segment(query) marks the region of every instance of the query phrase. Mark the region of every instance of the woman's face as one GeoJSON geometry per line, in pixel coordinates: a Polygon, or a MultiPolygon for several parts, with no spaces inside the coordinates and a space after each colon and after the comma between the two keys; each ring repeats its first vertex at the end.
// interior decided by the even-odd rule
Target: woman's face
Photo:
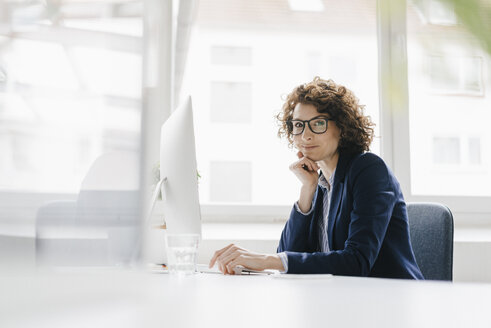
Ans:
{"type": "MultiPolygon", "coordinates": [[[[305,122],[304,130],[301,134],[293,136],[294,146],[307,157],[314,161],[319,161],[323,160],[328,161],[336,155],[340,139],[340,130],[336,125],[334,121],[328,121],[328,126],[326,132],[319,134],[313,133],[305,122]]],[[[314,105],[298,103],[294,109],[292,120],[309,120],[313,118],[322,117],[329,118],[328,114],[324,113],[319,113],[314,105]]]]}

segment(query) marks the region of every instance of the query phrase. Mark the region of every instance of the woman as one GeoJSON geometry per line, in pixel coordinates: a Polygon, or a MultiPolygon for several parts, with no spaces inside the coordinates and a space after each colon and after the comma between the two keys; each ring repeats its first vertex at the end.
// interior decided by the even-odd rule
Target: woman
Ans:
{"type": "Polygon", "coordinates": [[[406,206],[398,181],[381,158],[367,151],[373,138],[373,124],[352,92],[330,80],[326,81],[317,77],[311,82],[297,87],[288,96],[281,112],[278,116],[281,126],[278,134],[285,137],[298,151],[298,160],[290,165],[290,169],[302,183],[299,199],[294,205],[281,237],[277,254],[256,254],[232,244],[216,252],[210,262],[210,267],[217,262],[220,270],[226,274],[234,274],[234,268],[239,265],[256,270],[275,269],[288,273],[328,273],[340,275],[417,279],[423,279],[411,247],[406,206]]]}

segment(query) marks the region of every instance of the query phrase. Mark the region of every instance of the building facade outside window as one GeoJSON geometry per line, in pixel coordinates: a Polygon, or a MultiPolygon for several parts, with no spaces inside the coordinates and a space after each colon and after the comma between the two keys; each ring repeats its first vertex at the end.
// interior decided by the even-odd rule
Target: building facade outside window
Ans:
{"type": "MultiPolygon", "coordinates": [[[[298,195],[298,181],[288,169],[290,163],[296,160],[296,152],[288,148],[286,143],[277,137],[277,124],[274,118],[281,108],[284,96],[301,83],[310,81],[316,76],[333,80],[353,90],[374,121],[378,123],[378,89],[376,11],[376,1],[317,1],[322,5],[305,2],[244,0],[220,1],[201,0],[199,6],[189,48],[188,64],[185,74],[181,95],[192,94],[195,111],[198,168],[202,177],[200,181],[200,200],[203,205],[225,205],[290,206],[298,195]],[[236,171],[227,181],[223,180],[230,170],[236,171]],[[229,184],[240,183],[244,188],[232,188],[229,184]],[[222,167],[224,174],[219,174],[218,167],[222,167]]],[[[374,152],[379,153],[379,130],[372,148],[374,152]]]]}

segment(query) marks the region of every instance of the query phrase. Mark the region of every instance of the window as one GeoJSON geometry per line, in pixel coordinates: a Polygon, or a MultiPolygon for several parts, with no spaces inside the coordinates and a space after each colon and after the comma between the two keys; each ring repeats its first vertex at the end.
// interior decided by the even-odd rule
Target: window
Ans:
{"type": "MultiPolygon", "coordinates": [[[[419,200],[434,197],[450,206],[459,203],[453,210],[464,211],[478,211],[479,206],[470,206],[477,198],[464,198],[477,196],[486,197],[491,196],[491,189],[487,187],[491,184],[490,156],[489,147],[485,147],[491,140],[489,129],[491,99],[486,91],[490,82],[483,77],[489,68],[489,57],[479,45],[476,39],[465,30],[463,26],[447,25],[434,26],[426,24],[417,14],[417,9],[412,2],[408,2],[407,11],[407,39],[409,110],[410,174],[411,194],[419,200]],[[459,196],[458,200],[444,197],[459,196]]],[[[438,6],[442,8],[447,5],[440,2],[438,6]]]]}
{"type": "MultiPolygon", "coordinates": [[[[180,95],[193,95],[201,201],[204,206],[227,203],[241,203],[264,209],[291,205],[298,195],[298,182],[287,167],[295,158],[295,153],[276,137],[277,127],[274,117],[280,109],[285,95],[297,85],[310,80],[316,75],[333,79],[353,90],[375,122],[383,121],[394,139],[404,140],[403,146],[384,147],[383,155],[389,162],[392,156],[403,166],[393,168],[402,185],[410,190],[405,195],[408,200],[439,200],[451,206],[454,195],[463,200],[458,208],[463,211],[469,209],[488,213],[484,206],[491,193],[491,157],[490,109],[488,87],[489,55],[480,48],[477,41],[459,25],[458,8],[436,0],[409,0],[404,11],[407,23],[399,36],[395,30],[383,28],[377,32],[377,1],[201,0],[193,27],[190,39],[180,95]],[[388,118],[379,111],[379,41],[391,37],[391,32],[399,38],[391,40],[407,54],[407,64],[409,100],[401,97],[403,105],[410,107],[402,120],[388,118]],[[226,172],[243,172],[243,190],[225,196],[220,183],[226,172]]],[[[0,146],[4,155],[0,160],[0,190],[74,193],[87,168],[100,153],[111,150],[135,150],[139,144],[141,104],[141,41],[143,34],[141,1],[76,2],[62,1],[55,3],[62,19],[54,21],[39,14],[46,9],[43,5],[5,3],[13,17],[6,24],[15,25],[16,33],[0,35],[0,146]],[[49,165],[48,157],[63,155],[55,165],[49,165]]],[[[379,153],[381,134],[378,124],[372,151],[379,153]]],[[[396,58],[392,55],[387,61],[380,61],[382,68],[396,58]]],[[[397,22],[398,16],[389,15],[389,20],[397,22]]]]}
{"type": "Polygon", "coordinates": [[[10,22],[0,24],[8,24],[7,34],[0,36],[0,142],[3,159],[0,164],[0,191],[74,194],[78,191],[82,180],[90,166],[98,156],[105,152],[119,150],[138,150],[140,141],[141,87],[142,58],[139,47],[142,30],[141,1],[111,1],[74,3],[70,1],[58,1],[49,6],[27,3],[11,3],[1,7],[12,14],[10,22]],[[57,13],[55,20],[50,13],[57,13]]]}
{"type": "Polygon", "coordinates": [[[431,56],[428,58],[429,64],[429,71],[430,85],[432,90],[437,93],[475,95],[483,95],[482,76],[482,58],[474,56],[461,57],[449,56],[431,56]]]}
{"type": "MultiPolygon", "coordinates": [[[[343,84],[354,92],[366,108],[366,112],[378,124],[378,95],[376,1],[325,1],[241,0],[221,1],[201,0],[189,45],[188,60],[181,95],[192,94],[195,111],[197,162],[202,177],[200,181],[200,202],[205,206],[217,204],[231,196],[246,205],[291,206],[298,196],[299,183],[288,167],[296,158],[296,152],[288,148],[286,142],[277,137],[277,124],[274,117],[281,109],[284,97],[297,85],[310,81],[317,76],[343,84]],[[245,193],[240,197],[218,193],[219,184],[224,183],[223,190],[227,190],[229,181],[217,172],[217,162],[249,163],[250,171],[243,166],[244,175],[239,177],[245,193]],[[251,188],[251,196],[246,196],[251,188]]],[[[374,142],[373,150],[378,153],[378,143],[374,142]]],[[[239,179],[236,173],[232,179],[239,179]]],[[[224,173],[231,169],[223,168],[224,173]]]]}
{"type": "Polygon", "coordinates": [[[460,154],[460,142],[459,138],[450,138],[434,137],[433,140],[433,163],[438,164],[459,164],[461,155],[460,154]]]}
{"type": "Polygon", "coordinates": [[[452,26],[457,24],[457,19],[453,3],[451,2],[443,2],[439,0],[411,0],[412,5],[411,9],[415,11],[418,15],[421,21],[426,24],[427,23],[435,25],[452,26]]]}
{"type": "Polygon", "coordinates": [[[430,24],[441,25],[447,25],[451,26],[457,24],[457,20],[454,9],[453,4],[449,2],[444,3],[438,0],[426,0],[427,6],[428,20],[430,24]]]}
{"type": "Polygon", "coordinates": [[[472,165],[480,165],[481,163],[481,139],[478,137],[473,137],[468,139],[468,147],[469,151],[468,154],[469,163],[472,165]]]}

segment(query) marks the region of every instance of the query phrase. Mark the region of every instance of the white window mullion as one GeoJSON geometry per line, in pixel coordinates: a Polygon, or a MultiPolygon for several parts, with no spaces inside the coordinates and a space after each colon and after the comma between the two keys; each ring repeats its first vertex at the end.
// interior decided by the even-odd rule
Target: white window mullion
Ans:
{"type": "Polygon", "coordinates": [[[410,181],[409,121],[408,98],[407,72],[406,27],[406,1],[377,0],[377,19],[378,29],[379,69],[380,126],[381,142],[381,155],[399,179],[405,195],[410,195],[410,181]]]}
{"type": "Polygon", "coordinates": [[[148,204],[145,200],[150,199],[151,192],[149,188],[153,183],[151,173],[153,168],[159,160],[161,126],[171,113],[173,105],[172,92],[173,80],[174,48],[175,44],[174,39],[173,0],[146,0],[144,4],[144,28],[143,71],[143,88],[142,92],[143,106],[141,129],[142,146],[141,181],[143,207],[143,213],[146,213],[148,204]]]}

